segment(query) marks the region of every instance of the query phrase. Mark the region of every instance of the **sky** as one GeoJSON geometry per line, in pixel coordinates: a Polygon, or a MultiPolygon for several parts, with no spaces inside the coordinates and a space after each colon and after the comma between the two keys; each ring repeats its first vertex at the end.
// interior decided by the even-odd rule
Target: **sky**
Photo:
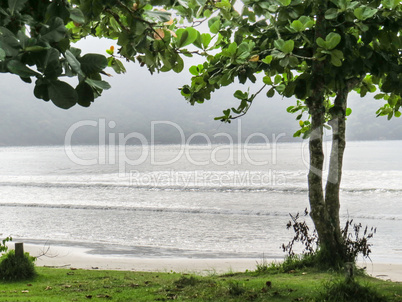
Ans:
{"type": "MultiPolygon", "coordinates": [[[[133,133],[142,134],[149,143],[154,135],[153,143],[181,143],[183,139],[196,143],[204,143],[210,138],[212,142],[227,143],[228,139],[223,136],[213,137],[219,133],[228,133],[236,143],[240,136],[243,143],[250,135],[256,134],[249,142],[261,142],[280,136],[282,141],[297,141],[291,136],[299,127],[294,115],[287,113],[286,108],[295,103],[295,99],[288,99],[277,96],[270,99],[263,93],[255,99],[253,105],[246,116],[229,124],[224,124],[219,121],[214,121],[214,117],[221,115],[224,109],[237,106],[238,102],[232,95],[238,89],[246,90],[251,83],[231,85],[222,89],[214,94],[212,100],[192,106],[181,96],[178,88],[190,81],[189,66],[200,63],[198,58],[188,59],[182,73],[178,74],[171,72],[151,75],[146,68],[134,63],[125,63],[127,73],[123,75],[116,75],[111,68],[107,71],[114,76],[106,79],[113,87],[107,91],[88,108],[77,105],[67,110],[59,109],[51,103],[36,99],[33,94],[34,85],[22,82],[16,75],[1,74],[0,87],[2,91],[0,105],[2,116],[0,123],[3,130],[0,134],[0,146],[17,145],[60,145],[65,143],[67,133],[76,127],[71,137],[72,142],[76,144],[98,144],[100,132],[106,133],[106,139],[110,133],[121,134],[126,137],[133,133]]],[[[356,94],[352,94],[349,102],[353,112],[349,118],[347,136],[349,140],[402,139],[402,119],[387,121],[385,117],[375,118],[375,110],[383,104],[369,96],[361,99],[356,94]]],[[[76,45],[86,53],[104,53],[115,41],[87,38],[76,45]]],[[[250,85],[250,91],[255,93],[262,85],[250,85]]],[[[140,143],[134,137],[128,143],[140,143]]]]}

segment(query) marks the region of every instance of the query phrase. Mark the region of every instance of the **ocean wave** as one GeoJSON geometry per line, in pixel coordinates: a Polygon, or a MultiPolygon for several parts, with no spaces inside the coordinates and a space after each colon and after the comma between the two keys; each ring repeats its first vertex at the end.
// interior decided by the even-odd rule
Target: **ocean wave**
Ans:
{"type": "Polygon", "coordinates": [[[144,212],[158,212],[173,213],[196,214],[226,215],[236,215],[259,216],[285,216],[290,214],[283,212],[272,212],[253,210],[241,210],[223,209],[201,208],[185,208],[151,207],[138,207],[99,205],[87,205],[65,204],[51,204],[29,203],[0,203],[0,207],[17,207],[38,208],[61,209],[93,210],[116,210],[121,211],[144,212]]]}
{"type": "MultiPolygon", "coordinates": [[[[0,187],[23,187],[46,188],[73,188],[110,189],[144,190],[163,191],[199,192],[242,192],[251,193],[268,192],[290,194],[305,194],[308,192],[308,188],[297,186],[274,185],[264,186],[255,185],[227,184],[219,185],[206,183],[201,185],[193,184],[137,184],[121,183],[99,182],[86,183],[68,182],[0,182],[0,187]]],[[[402,189],[394,188],[378,188],[373,187],[369,188],[341,188],[341,192],[352,194],[402,194],[402,189]]]]}
{"type": "MultiPolygon", "coordinates": [[[[86,210],[91,211],[95,210],[102,211],[115,211],[138,212],[168,213],[185,214],[196,214],[238,216],[236,215],[247,216],[274,217],[289,217],[289,212],[283,211],[269,211],[242,209],[227,209],[205,208],[183,208],[161,207],[116,206],[106,205],[96,205],[74,204],[51,204],[29,203],[0,203],[0,207],[18,207],[33,208],[56,209],[86,210]]],[[[372,220],[391,220],[402,221],[402,215],[391,215],[357,214],[352,217],[348,214],[344,214],[340,216],[344,219],[348,219],[353,218],[357,223],[359,219],[372,220]]]]}
{"type": "Polygon", "coordinates": [[[272,186],[271,187],[259,186],[226,185],[212,185],[214,184],[197,185],[165,184],[167,185],[161,184],[157,185],[151,184],[142,185],[134,184],[108,183],[81,183],[65,182],[61,183],[45,182],[0,182],[0,186],[23,187],[52,188],[72,188],[115,189],[120,189],[122,188],[129,189],[171,191],[206,191],[229,192],[237,191],[242,192],[267,192],[300,193],[307,193],[307,189],[298,187],[272,186]]]}

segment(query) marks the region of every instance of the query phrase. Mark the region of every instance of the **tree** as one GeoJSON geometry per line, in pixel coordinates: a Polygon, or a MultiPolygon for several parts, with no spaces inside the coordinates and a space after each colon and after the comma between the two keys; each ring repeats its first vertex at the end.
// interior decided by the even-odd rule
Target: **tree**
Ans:
{"type": "Polygon", "coordinates": [[[220,52],[208,58],[207,62],[190,70],[194,75],[190,86],[183,86],[182,93],[192,104],[210,99],[210,93],[219,88],[233,83],[236,78],[242,83],[248,81],[257,82],[256,73],[264,73],[262,88],[255,94],[239,91],[233,95],[241,101],[238,108],[226,109],[218,119],[228,122],[247,113],[256,95],[262,92],[266,86],[271,86],[267,93],[268,98],[277,93],[285,97],[297,97],[297,105],[288,108],[288,112],[301,112],[297,117],[302,128],[294,134],[309,139],[310,161],[308,186],[311,215],[319,236],[321,261],[331,266],[338,266],[355,259],[348,259],[341,234],[339,214],[340,203],[339,196],[345,140],[346,116],[352,112],[347,107],[347,97],[350,91],[355,90],[363,97],[369,92],[380,90],[375,99],[384,99],[388,102],[377,111],[377,115],[387,115],[389,119],[400,114],[402,89],[401,62],[402,38],[401,34],[402,6],[399,1],[360,1],[338,0],[326,1],[276,0],[266,1],[250,0],[245,2],[241,14],[230,9],[209,21],[211,32],[218,32],[221,38],[220,52]],[[327,182],[323,188],[323,127],[332,128],[332,145],[327,182]]]}
{"type": "Polygon", "coordinates": [[[183,56],[201,55],[207,59],[204,63],[191,67],[191,84],[182,87],[181,94],[193,105],[210,99],[212,92],[237,80],[244,85],[248,81],[254,84],[262,80],[262,87],[255,93],[236,91],[233,96],[239,100],[239,107],[225,110],[218,120],[229,122],[247,113],[256,96],[266,90],[267,98],[276,95],[298,98],[296,105],[288,108],[289,112],[296,113],[301,127],[294,135],[309,138],[310,160],[308,183],[311,215],[319,236],[321,260],[331,266],[336,266],[348,261],[342,240],[339,217],[339,195],[345,139],[346,116],[352,112],[347,107],[347,95],[354,89],[363,97],[369,92],[379,91],[374,98],[386,100],[386,104],[376,112],[380,115],[399,117],[402,91],[401,34],[402,4],[396,0],[317,0],[244,0],[236,11],[235,1],[188,0],[174,1],[165,0],[137,1],[125,0],[9,0],[0,4],[0,71],[16,74],[25,82],[30,82],[32,77],[36,78],[34,94],[39,98],[66,109],[76,104],[87,106],[109,86],[101,77],[107,65],[119,73],[124,72],[123,64],[118,60],[119,55],[129,61],[137,61],[152,72],[173,70],[179,73],[183,68],[183,56]],[[119,48],[116,54],[114,48],[108,50],[109,58],[96,54],[82,54],[70,44],[88,35],[116,39],[119,48]],[[328,178],[323,188],[323,127],[332,128],[332,145],[328,178]],[[64,76],[79,78],[75,89],[58,78],[64,76]],[[199,33],[194,27],[207,22],[210,33],[199,33]],[[190,51],[184,48],[191,45],[190,51]]]}

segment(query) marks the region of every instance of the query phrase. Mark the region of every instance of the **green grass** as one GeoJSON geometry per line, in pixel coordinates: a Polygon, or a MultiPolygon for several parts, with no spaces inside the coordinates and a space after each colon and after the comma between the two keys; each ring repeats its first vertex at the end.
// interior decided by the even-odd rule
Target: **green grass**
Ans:
{"type": "MultiPolygon", "coordinates": [[[[271,268],[258,272],[230,273],[221,275],[200,276],[196,275],[173,273],[158,273],[110,271],[56,269],[37,267],[38,275],[30,281],[18,282],[0,282],[0,301],[86,301],[90,300],[99,301],[168,301],[173,300],[184,301],[321,301],[325,290],[333,289],[343,276],[333,273],[316,271],[311,269],[297,270],[286,273],[281,272],[273,265],[271,268]]],[[[402,283],[388,282],[361,275],[355,278],[360,284],[367,286],[371,290],[375,290],[388,301],[402,301],[402,283]]]]}

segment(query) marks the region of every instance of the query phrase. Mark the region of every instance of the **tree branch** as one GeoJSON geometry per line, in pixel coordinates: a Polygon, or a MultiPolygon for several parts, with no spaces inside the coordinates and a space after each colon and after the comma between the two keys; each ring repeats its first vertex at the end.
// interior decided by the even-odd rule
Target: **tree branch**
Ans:
{"type": "Polygon", "coordinates": [[[110,9],[108,8],[106,8],[105,11],[106,12],[113,16],[113,17],[119,25],[124,31],[130,32],[130,29],[128,28],[123,24],[122,23],[118,14],[117,14],[110,9]]]}
{"type": "Polygon", "coordinates": [[[251,106],[253,101],[257,95],[261,93],[267,85],[268,84],[264,84],[262,88],[260,88],[260,90],[254,94],[253,94],[249,100],[250,105],[246,108],[244,112],[234,117],[233,117],[229,119],[234,120],[243,116],[247,113],[251,106]]]}

